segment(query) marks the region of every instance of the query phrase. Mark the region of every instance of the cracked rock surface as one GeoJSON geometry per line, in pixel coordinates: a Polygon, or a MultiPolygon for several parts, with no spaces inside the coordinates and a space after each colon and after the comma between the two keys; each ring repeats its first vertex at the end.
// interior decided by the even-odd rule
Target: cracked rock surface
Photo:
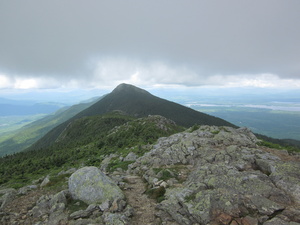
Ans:
{"type": "Polygon", "coordinates": [[[173,221],[179,224],[269,224],[273,221],[284,221],[280,224],[300,224],[300,197],[300,168],[299,157],[288,157],[288,153],[279,153],[275,150],[267,149],[257,146],[257,138],[247,129],[243,128],[237,129],[226,127],[201,126],[198,130],[191,132],[179,133],[166,138],[161,138],[151,151],[142,156],[134,163],[129,166],[132,173],[140,174],[153,186],[162,178],[168,185],[164,198],[158,206],[159,214],[164,222],[173,221]],[[157,171],[168,173],[168,177],[163,178],[157,171]],[[184,172],[185,174],[182,180],[182,176],[184,172]]]}

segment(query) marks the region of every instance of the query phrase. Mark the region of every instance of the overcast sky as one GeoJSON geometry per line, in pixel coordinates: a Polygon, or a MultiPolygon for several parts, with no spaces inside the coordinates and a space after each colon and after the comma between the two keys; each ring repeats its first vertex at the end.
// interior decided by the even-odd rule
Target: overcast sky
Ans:
{"type": "Polygon", "coordinates": [[[152,1],[144,0],[110,1],[88,0],[43,0],[10,1],[0,0],[0,89],[16,89],[39,88],[47,89],[76,88],[111,88],[122,82],[130,83],[142,87],[218,86],[233,87],[253,86],[257,87],[300,88],[300,0],[251,0],[247,1],[235,0],[218,1],[212,0],[191,0],[187,1],[169,0],[152,1]]]}

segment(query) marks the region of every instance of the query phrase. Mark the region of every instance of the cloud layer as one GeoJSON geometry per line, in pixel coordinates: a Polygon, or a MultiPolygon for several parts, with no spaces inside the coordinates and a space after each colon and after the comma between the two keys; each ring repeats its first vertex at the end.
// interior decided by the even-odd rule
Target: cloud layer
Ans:
{"type": "Polygon", "coordinates": [[[241,1],[237,0],[221,1],[180,1],[176,0],[168,1],[99,1],[59,0],[47,1],[30,0],[28,1],[6,1],[0,3],[0,88],[51,88],[68,86],[87,88],[92,87],[111,86],[121,82],[128,82],[140,85],[184,85],[188,86],[215,85],[249,85],[260,86],[292,83],[294,87],[299,87],[300,73],[300,13],[300,2],[296,0],[241,1]]]}

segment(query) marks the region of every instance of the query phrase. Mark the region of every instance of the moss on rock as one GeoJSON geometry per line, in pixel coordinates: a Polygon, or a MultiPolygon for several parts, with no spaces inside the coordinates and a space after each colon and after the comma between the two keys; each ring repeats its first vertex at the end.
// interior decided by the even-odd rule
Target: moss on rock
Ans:
{"type": "Polygon", "coordinates": [[[100,204],[108,200],[112,201],[115,199],[123,199],[124,195],[120,188],[107,176],[103,173],[96,167],[85,167],[80,169],[73,173],[69,179],[69,190],[72,196],[72,198],[81,200],[88,204],[100,204]]]}

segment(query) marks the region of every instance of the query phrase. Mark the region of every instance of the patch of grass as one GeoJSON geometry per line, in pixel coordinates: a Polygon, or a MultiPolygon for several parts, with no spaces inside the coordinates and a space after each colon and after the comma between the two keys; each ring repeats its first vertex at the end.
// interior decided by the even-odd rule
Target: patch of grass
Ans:
{"type": "Polygon", "coordinates": [[[150,198],[154,199],[158,202],[160,202],[164,200],[164,195],[166,191],[164,187],[155,187],[157,188],[152,188],[147,190],[146,193],[150,198]]]}
{"type": "Polygon", "coordinates": [[[262,140],[259,142],[258,143],[259,146],[263,146],[276,149],[283,149],[283,147],[281,145],[273,143],[263,140],[262,140]]]}
{"type": "Polygon", "coordinates": [[[165,200],[165,196],[160,196],[162,197],[158,197],[157,200],[158,203],[163,202],[161,201],[165,200]]]}
{"type": "Polygon", "coordinates": [[[50,179],[50,182],[44,187],[52,189],[59,188],[60,188],[66,185],[68,180],[67,178],[71,175],[69,174],[65,174],[61,175],[48,178],[50,179]]]}
{"type": "Polygon", "coordinates": [[[200,127],[200,125],[196,124],[192,126],[189,131],[191,133],[194,131],[199,129],[200,127]]]}
{"type": "Polygon", "coordinates": [[[192,193],[192,194],[185,196],[185,199],[187,202],[195,200],[196,196],[196,193],[192,193]]]}
{"type": "Polygon", "coordinates": [[[67,199],[67,209],[70,213],[70,214],[77,211],[81,210],[85,210],[88,206],[89,205],[84,202],[80,200],[76,200],[72,198],[70,197],[72,196],[68,196],[67,199]]]}
{"type": "Polygon", "coordinates": [[[134,162],[135,161],[121,161],[118,159],[116,160],[112,160],[108,165],[108,171],[111,172],[115,171],[117,168],[121,168],[122,170],[126,170],[128,169],[128,165],[134,162]]]}
{"type": "Polygon", "coordinates": [[[152,169],[155,173],[155,174],[159,173],[162,169],[163,171],[163,168],[152,168],[152,169]]]}
{"type": "Polygon", "coordinates": [[[176,179],[176,175],[168,169],[162,168],[152,168],[155,173],[156,173],[159,178],[160,179],[165,181],[171,178],[174,178],[175,177],[176,179]]]}
{"type": "Polygon", "coordinates": [[[169,179],[174,177],[174,175],[169,172],[171,171],[165,170],[162,171],[161,179],[165,181],[169,179]]]}
{"type": "Polygon", "coordinates": [[[12,188],[18,189],[24,186],[24,184],[22,183],[14,183],[10,185],[8,185],[12,188]]]}
{"type": "Polygon", "coordinates": [[[300,148],[293,146],[283,146],[279,144],[270,142],[265,140],[260,140],[258,143],[259,146],[262,146],[275,149],[282,150],[286,150],[290,152],[300,152],[300,148]]]}
{"type": "Polygon", "coordinates": [[[215,134],[219,134],[220,130],[215,130],[217,131],[213,131],[210,133],[217,135],[215,134]]]}

